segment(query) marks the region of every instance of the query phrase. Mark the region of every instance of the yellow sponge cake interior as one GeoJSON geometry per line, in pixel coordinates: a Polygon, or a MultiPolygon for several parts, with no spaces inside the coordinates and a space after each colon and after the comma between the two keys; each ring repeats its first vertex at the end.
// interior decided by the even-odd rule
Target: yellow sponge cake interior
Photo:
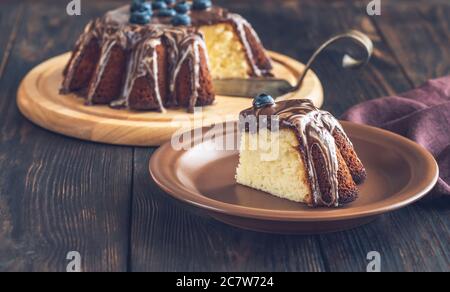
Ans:
{"type": "Polygon", "coordinates": [[[282,198],[297,202],[308,204],[312,203],[311,189],[309,184],[305,166],[298,150],[299,143],[293,131],[285,129],[275,132],[266,129],[262,129],[257,133],[244,132],[242,135],[240,150],[240,161],[237,170],[236,179],[238,183],[263,191],[282,198]]]}
{"type": "Polygon", "coordinates": [[[211,71],[213,79],[234,78],[245,78],[250,75],[251,69],[248,63],[245,49],[234,30],[233,24],[228,23],[221,23],[221,24],[202,26],[200,30],[204,37],[209,57],[211,71]]]}

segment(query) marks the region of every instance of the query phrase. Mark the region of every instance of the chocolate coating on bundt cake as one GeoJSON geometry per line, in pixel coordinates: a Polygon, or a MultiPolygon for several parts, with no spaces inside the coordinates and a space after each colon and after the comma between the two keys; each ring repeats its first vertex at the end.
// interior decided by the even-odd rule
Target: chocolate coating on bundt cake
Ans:
{"type": "Polygon", "coordinates": [[[322,206],[335,207],[352,202],[358,198],[357,184],[362,183],[367,175],[363,165],[357,156],[351,142],[345,133],[340,123],[329,113],[318,109],[308,100],[289,100],[271,104],[256,105],[252,108],[246,110],[241,113],[240,122],[241,130],[254,133],[264,128],[274,131],[282,129],[289,129],[295,132],[299,145],[297,150],[302,158],[308,174],[312,197],[309,204],[313,206],[322,206]]]}
{"type": "MultiPolygon", "coordinates": [[[[90,22],[77,42],[71,58],[65,70],[61,92],[65,94],[73,92],[85,97],[88,104],[108,104],[117,108],[123,107],[136,110],[151,110],[162,111],[169,107],[183,107],[192,112],[196,106],[204,106],[212,104],[215,100],[207,48],[203,36],[200,31],[200,27],[224,23],[231,24],[244,50],[250,70],[248,76],[268,76],[272,68],[271,62],[262,46],[258,37],[248,22],[240,16],[218,7],[201,10],[191,10],[184,16],[189,17],[189,25],[174,26],[172,18],[156,12],[147,22],[142,23],[130,21],[130,6],[124,6],[90,22]]],[[[223,59],[228,56],[223,52],[223,59]]]]}

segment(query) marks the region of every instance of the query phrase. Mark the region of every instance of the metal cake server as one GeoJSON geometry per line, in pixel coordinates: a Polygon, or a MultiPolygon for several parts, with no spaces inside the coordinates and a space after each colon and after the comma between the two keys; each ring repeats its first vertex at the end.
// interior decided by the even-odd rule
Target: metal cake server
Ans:
{"type": "Polygon", "coordinates": [[[253,97],[259,94],[264,93],[269,94],[276,98],[300,89],[305,78],[312,65],[319,55],[326,49],[337,42],[344,39],[348,39],[354,42],[364,50],[364,58],[357,58],[353,57],[349,54],[345,54],[342,61],[343,68],[356,69],[366,64],[370,59],[373,53],[374,48],[373,43],[367,35],[359,31],[352,30],[342,34],[336,35],[327,41],[317,49],[307,63],[305,68],[296,85],[291,85],[287,80],[274,78],[225,79],[213,81],[216,93],[220,95],[243,97],[253,97]]]}

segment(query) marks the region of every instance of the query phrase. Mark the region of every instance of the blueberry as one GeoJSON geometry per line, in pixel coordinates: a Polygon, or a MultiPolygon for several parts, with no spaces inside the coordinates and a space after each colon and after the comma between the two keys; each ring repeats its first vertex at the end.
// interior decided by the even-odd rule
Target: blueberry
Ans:
{"type": "Polygon", "coordinates": [[[166,1],[165,3],[164,0],[160,0],[158,1],[153,2],[152,6],[154,10],[166,9],[167,7],[166,1]]]}
{"type": "Polygon", "coordinates": [[[265,107],[270,105],[270,106],[275,104],[275,101],[272,96],[271,96],[267,94],[261,94],[254,98],[253,105],[253,107],[257,109],[265,107]]]}
{"type": "Polygon", "coordinates": [[[158,11],[157,15],[161,17],[171,17],[176,15],[176,11],[175,10],[170,8],[165,8],[167,9],[162,9],[158,11]]]}
{"type": "Polygon", "coordinates": [[[191,24],[191,19],[188,15],[184,14],[176,14],[172,19],[172,24],[175,26],[186,26],[191,24]]]}
{"type": "Polygon", "coordinates": [[[146,12],[134,12],[133,14],[132,12],[130,19],[130,23],[143,25],[148,24],[151,20],[151,14],[150,14],[146,12]]]}
{"type": "Polygon", "coordinates": [[[179,14],[185,14],[190,10],[191,6],[190,4],[185,1],[184,1],[176,4],[175,9],[179,14]]]}
{"type": "Polygon", "coordinates": [[[134,0],[132,4],[130,9],[131,13],[138,12],[152,12],[152,8],[150,4],[149,3],[141,2],[140,1],[142,0],[134,0]]]}
{"type": "Polygon", "coordinates": [[[193,9],[198,10],[205,10],[213,6],[211,0],[194,0],[193,3],[193,9]]]}
{"type": "Polygon", "coordinates": [[[174,5],[176,1],[177,0],[165,0],[165,3],[170,6],[174,5]]]}

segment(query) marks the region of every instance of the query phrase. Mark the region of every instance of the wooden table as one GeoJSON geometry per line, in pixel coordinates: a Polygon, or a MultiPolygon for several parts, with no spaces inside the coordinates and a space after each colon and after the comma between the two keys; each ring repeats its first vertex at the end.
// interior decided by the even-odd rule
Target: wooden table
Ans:
{"type": "MultiPolygon", "coordinates": [[[[54,134],[35,126],[22,117],[15,104],[16,91],[20,81],[28,71],[43,60],[69,50],[89,19],[128,1],[82,1],[82,16],[68,17],[65,13],[66,1],[20,1],[0,0],[0,271],[66,271],[68,251],[80,251],[83,271],[366,271],[368,251],[381,252],[383,271],[450,271],[450,205],[448,200],[428,203],[423,202],[381,217],[370,225],[350,231],[321,236],[279,236],[242,231],[201,216],[170,199],[148,178],[148,160],[155,149],[111,146],[80,141],[54,134]]],[[[330,35],[356,27],[369,34],[376,43],[375,56],[369,66],[360,71],[347,72],[339,68],[339,61],[333,52],[324,55],[314,68],[323,81],[326,97],[324,108],[338,116],[351,106],[365,100],[408,90],[431,78],[450,74],[450,2],[446,0],[382,0],[382,16],[369,17],[365,12],[368,1],[290,0],[283,1],[263,0],[214,0],[246,16],[253,24],[268,48],[305,61],[316,46],[330,35]]]]}

